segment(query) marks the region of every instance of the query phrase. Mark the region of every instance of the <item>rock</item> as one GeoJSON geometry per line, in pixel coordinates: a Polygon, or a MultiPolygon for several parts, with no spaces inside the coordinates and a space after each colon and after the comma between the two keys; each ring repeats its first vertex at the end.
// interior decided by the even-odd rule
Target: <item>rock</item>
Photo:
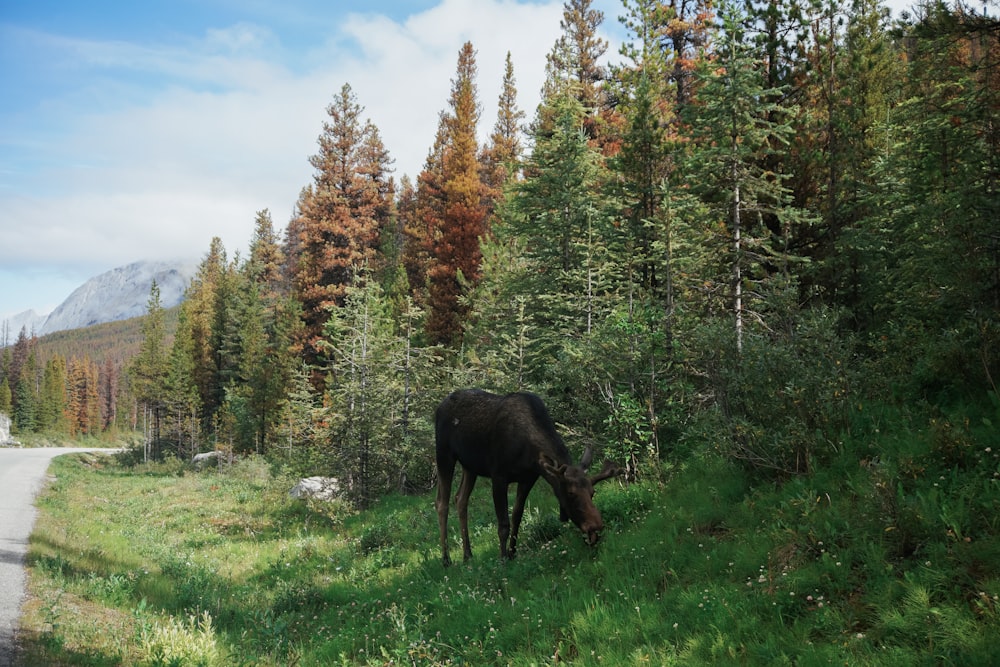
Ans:
{"type": "Polygon", "coordinates": [[[0,413],[0,446],[5,446],[20,445],[21,443],[11,437],[10,431],[11,423],[10,417],[4,413],[0,413]]]}
{"type": "Polygon", "coordinates": [[[212,451],[196,454],[192,459],[192,465],[198,470],[202,469],[205,465],[214,464],[218,461],[219,453],[218,451],[212,451]]]}
{"type": "Polygon", "coordinates": [[[334,500],[340,496],[341,488],[338,478],[322,477],[317,477],[302,478],[289,492],[289,495],[294,498],[303,499],[314,499],[324,501],[334,500]]]}

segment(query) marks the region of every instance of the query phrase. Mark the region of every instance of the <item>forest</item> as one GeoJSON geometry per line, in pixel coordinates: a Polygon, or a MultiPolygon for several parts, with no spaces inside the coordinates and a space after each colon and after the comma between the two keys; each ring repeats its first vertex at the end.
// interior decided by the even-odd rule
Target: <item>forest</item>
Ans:
{"type": "Polygon", "coordinates": [[[0,409],[14,418],[15,433],[142,434],[139,455],[150,460],[216,450],[261,457],[291,473],[344,478],[355,506],[365,507],[388,492],[424,492],[434,484],[432,410],[454,388],[476,386],[498,392],[529,390],[542,395],[575,453],[590,445],[624,467],[627,480],[658,477],[665,463],[708,452],[764,480],[788,480],[825,466],[881,406],[895,406],[916,423],[936,423],[944,438],[960,439],[964,427],[940,416],[958,404],[1000,412],[1000,198],[997,193],[1000,104],[1000,20],[967,4],[923,3],[895,20],[879,0],[624,1],[620,20],[629,37],[617,56],[599,35],[605,17],[586,0],[566,0],[559,38],[548,55],[542,101],[530,116],[518,106],[515,65],[508,54],[495,125],[482,143],[475,45],[464,44],[423,168],[415,178],[395,176],[391,154],[348,82],[333,95],[311,164],[315,170],[283,229],[263,209],[248,225],[249,251],[230,256],[217,238],[207,251],[178,313],[164,312],[154,285],[135,350],[103,359],[39,353],[37,342],[24,331],[0,358],[0,409]]]}

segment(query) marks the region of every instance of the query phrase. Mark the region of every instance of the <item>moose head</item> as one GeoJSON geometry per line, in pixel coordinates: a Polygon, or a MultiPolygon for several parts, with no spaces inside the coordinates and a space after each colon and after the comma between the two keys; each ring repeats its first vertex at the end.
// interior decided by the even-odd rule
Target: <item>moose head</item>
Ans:
{"type": "Polygon", "coordinates": [[[604,526],[601,514],[593,502],[594,486],[601,481],[616,476],[619,472],[618,466],[609,461],[605,462],[603,469],[596,475],[588,477],[587,472],[593,457],[593,450],[588,446],[578,465],[557,462],[543,452],[539,458],[539,462],[560,504],[560,517],[562,521],[570,520],[583,532],[587,543],[592,546],[598,542],[604,526]]]}

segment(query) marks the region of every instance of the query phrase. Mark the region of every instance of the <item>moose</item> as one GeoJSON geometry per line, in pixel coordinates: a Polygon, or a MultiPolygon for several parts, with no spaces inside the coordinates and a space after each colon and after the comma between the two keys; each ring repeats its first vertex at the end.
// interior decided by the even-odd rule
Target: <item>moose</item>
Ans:
{"type": "Polygon", "coordinates": [[[587,543],[592,546],[596,544],[604,527],[600,512],[593,503],[594,484],[618,474],[619,470],[612,462],[606,462],[602,471],[590,478],[586,473],[594,452],[588,446],[578,466],[573,464],[568,449],[559,435],[543,401],[535,394],[524,392],[499,395],[476,389],[454,391],[440,403],[435,414],[436,460],[439,480],[435,506],[438,514],[442,559],[445,566],[450,565],[447,529],[450,495],[456,463],[462,464],[463,476],[456,498],[460,522],[465,561],[472,557],[468,528],[468,501],[479,476],[492,479],[493,498],[497,519],[501,560],[515,558],[518,534],[527,496],[540,476],[550,484],[559,502],[561,520],[571,520],[583,532],[587,543]],[[512,525],[508,513],[508,488],[511,483],[518,483],[512,525]]]}

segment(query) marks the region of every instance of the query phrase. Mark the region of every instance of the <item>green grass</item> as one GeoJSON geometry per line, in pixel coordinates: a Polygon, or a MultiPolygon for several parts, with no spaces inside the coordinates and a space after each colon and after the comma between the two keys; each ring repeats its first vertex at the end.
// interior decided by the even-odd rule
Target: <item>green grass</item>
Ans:
{"type": "Polygon", "coordinates": [[[768,482],[715,457],[695,457],[667,466],[663,485],[601,486],[596,499],[608,526],[603,542],[591,550],[572,526],[560,524],[552,494],[541,484],[531,496],[516,561],[499,563],[490,494],[483,487],[474,494],[470,515],[475,560],[444,569],[440,564],[432,496],[388,497],[366,513],[352,513],[341,505],[311,507],[286,497],[291,484],[259,461],[244,461],[227,474],[191,472],[178,463],[128,468],[90,454],[67,456],[54,463],[55,482],[44,492],[29,555],[31,596],[22,630],[26,665],[271,665],[494,664],[661,665],[742,664],[989,665],[1000,659],[994,638],[1000,635],[1000,448],[988,423],[954,415],[920,423],[889,412],[843,440],[841,457],[809,476],[768,482]]]}

